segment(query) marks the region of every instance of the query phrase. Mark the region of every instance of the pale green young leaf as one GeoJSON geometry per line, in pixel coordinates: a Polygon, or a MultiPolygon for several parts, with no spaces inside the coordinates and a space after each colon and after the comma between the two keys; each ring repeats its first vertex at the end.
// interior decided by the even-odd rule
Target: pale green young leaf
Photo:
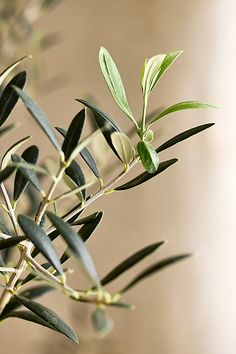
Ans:
{"type": "Polygon", "coordinates": [[[152,145],[147,142],[143,141],[140,141],[137,146],[137,150],[142,163],[146,171],[152,174],[156,172],[158,168],[159,163],[159,159],[157,154],[155,150],[152,146],[152,145]]]}
{"type": "Polygon", "coordinates": [[[119,156],[123,163],[127,165],[132,161],[133,157],[133,152],[131,142],[128,136],[122,133],[118,132],[114,132],[111,136],[111,139],[114,146],[119,156]]]}
{"type": "Polygon", "coordinates": [[[121,109],[133,122],[137,127],[137,124],[130,109],[127,99],[124,87],[118,70],[111,56],[107,50],[105,48],[101,47],[99,53],[99,61],[102,72],[105,80],[108,86],[113,97],[118,105],[121,109]]]}
{"type": "Polygon", "coordinates": [[[154,89],[157,83],[157,81],[158,75],[161,69],[161,66],[165,57],[165,55],[164,54],[160,54],[152,57],[150,59],[146,59],[143,69],[142,74],[141,81],[143,96],[147,98],[154,89]]]}
{"type": "Polygon", "coordinates": [[[159,114],[154,118],[153,118],[149,124],[149,126],[161,118],[172,113],[179,111],[193,109],[217,109],[217,107],[216,106],[211,104],[198,101],[184,101],[186,102],[181,102],[171,106],[166,109],[159,114]]]}
{"type": "Polygon", "coordinates": [[[161,67],[157,77],[157,84],[161,78],[164,74],[174,62],[183,52],[184,51],[175,51],[167,53],[161,65],[161,67]]]}

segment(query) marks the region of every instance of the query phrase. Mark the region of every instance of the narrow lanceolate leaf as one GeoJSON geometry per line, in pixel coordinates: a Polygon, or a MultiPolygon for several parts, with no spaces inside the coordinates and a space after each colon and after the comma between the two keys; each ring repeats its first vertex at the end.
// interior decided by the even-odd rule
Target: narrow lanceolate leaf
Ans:
{"type": "Polygon", "coordinates": [[[11,237],[10,237],[6,239],[0,240],[0,250],[7,249],[5,248],[10,248],[16,245],[22,241],[26,239],[26,237],[24,236],[13,236],[11,237]]]}
{"type": "Polygon", "coordinates": [[[144,64],[141,80],[142,89],[143,93],[143,96],[147,98],[154,89],[157,83],[158,76],[160,72],[161,68],[161,66],[165,57],[165,54],[161,54],[152,57],[146,60],[144,64]]]}
{"type": "Polygon", "coordinates": [[[99,60],[102,73],[105,80],[113,97],[118,105],[125,114],[131,119],[133,123],[137,126],[137,124],[130,109],[127,99],[124,87],[118,70],[111,56],[107,50],[105,48],[101,47],[99,53],[99,60]]]}
{"type": "Polygon", "coordinates": [[[217,107],[211,104],[198,101],[184,101],[186,102],[181,102],[169,107],[163,111],[154,118],[153,118],[149,124],[149,126],[161,118],[172,113],[179,111],[193,109],[216,109],[217,107]]]}
{"type": "Polygon", "coordinates": [[[5,168],[10,160],[11,160],[11,155],[15,153],[23,144],[31,138],[31,136],[28,136],[20,140],[15,143],[7,150],[3,156],[1,164],[1,169],[5,168]]]}
{"type": "MultiPolygon", "coordinates": [[[[69,166],[65,171],[66,175],[70,177],[70,178],[76,185],[76,186],[80,187],[85,185],[86,181],[82,170],[78,164],[74,159],[69,166]]],[[[86,200],[86,188],[81,191],[84,200],[85,198],[86,200]]]]}
{"type": "Polygon", "coordinates": [[[119,156],[123,163],[127,165],[132,161],[133,157],[133,152],[131,142],[129,138],[125,134],[118,132],[114,132],[111,136],[111,138],[113,145],[115,148],[119,156]]]}
{"type": "MultiPolygon", "coordinates": [[[[94,158],[88,149],[85,146],[80,152],[80,154],[83,159],[86,163],[93,173],[98,179],[101,178],[100,172],[99,172],[94,158]]],[[[65,129],[58,127],[54,128],[64,137],[65,137],[67,133],[65,129]]]]}
{"type": "Polygon", "coordinates": [[[75,116],[70,125],[66,134],[62,147],[63,152],[64,152],[66,162],[68,160],[71,154],[75,149],[79,143],[83,128],[84,124],[85,116],[85,109],[83,109],[75,116]]]}
{"type": "Polygon", "coordinates": [[[4,182],[7,179],[11,176],[15,169],[16,168],[8,166],[6,167],[2,170],[0,172],[0,183],[4,182]]]}
{"type": "Polygon", "coordinates": [[[154,264],[147,268],[136,276],[133,280],[124,287],[119,293],[123,293],[129,290],[143,280],[157,272],[158,272],[169,266],[174,264],[187,258],[191,256],[191,254],[184,254],[180,255],[169,257],[158,262],[154,264]]]}
{"type": "MultiPolygon", "coordinates": [[[[19,296],[32,300],[42,296],[47,293],[53,290],[55,290],[56,289],[48,285],[41,285],[39,286],[35,286],[27,289],[19,293],[19,296]]],[[[3,318],[7,316],[8,314],[17,309],[21,306],[21,303],[18,302],[15,297],[12,297],[11,299],[4,309],[0,317],[1,318],[3,318]]]]}
{"type": "Polygon", "coordinates": [[[204,124],[187,130],[175,136],[164,143],[156,149],[157,154],[158,153],[173,146],[174,145],[200,132],[214,125],[216,123],[207,123],[209,124],[204,124]]]}
{"type": "Polygon", "coordinates": [[[158,82],[164,74],[174,62],[183,52],[184,51],[175,51],[167,53],[161,65],[161,67],[159,72],[156,80],[158,84],[158,82]]]}
{"type": "Polygon", "coordinates": [[[77,225],[81,225],[89,223],[95,220],[98,216],[99,212],[95,212],[91,214],[74,222],[71,224],[72,226],[77,225]]]}
{"type": "Polygon", "coordinates": [[[5,135],[9,132],[16,128],[18,125],[19,124],[13,123],[11,124],[10,124],[1,128],[0,131],[0,137],[4,136],[5,135]]]}
{"type": "Polygon", "coordinates": [[[103,111],[97,106],[93,104],[81,99],[76,100],[83,104],[87,107],[91,109],[94,115],[95,120],[103,135],[108,144],[118,158],[120,158],[112,142],[111,137],[112,133],[117,132],[122,132],[118,125],[116,123],[108,114],[103,111]]]}
{"type": "Polygon", "coordinates": [[[1,86],[3,82],[10,73],[12,70],[24,60],[31,57],[32,56],[25,56],[23,57],[12,64],[3,71],[0,75],[0,86],[1,86]]]}
{"type": "Polygon", "coordinates": [[[124,190],[132,188],[137,186],[143,183],[156,176],[165,170],[178,161],[179,160],[175,158],[173,159],[167,160],[163,162],[160,163],[156,172],[152,174],[151,174],[147,172],[146,171],[139,175],[133,179],[122,185],[114,189],[117,190],[124,190]]]}
{"type": "Polygon", "coordinates": [[[105,310],[101,308],[97,308],[92,314],[91,316],[91,320],[93,328],[97,335],[101,338],[102,338],[108,334],[112,329],[113,327],[113,323],[110,317],[107,315],[105,310]]]}
{"type": "MultiPolygon", "coordinates": [[[[29,182],[39,191],[42,191],[39,180],[38,179],[34,170],[26,168],[20,167],[19,166],[19,171],[24,178],[25,178],[24,183],[28,181],[29,182]]],[[[15,163],[23,163],[28,162],[21,157],[16,154],[13,154],[12,157],[12,161],[15,163]]]]}
{"type": "Polygon", "coordinates": [[[50,309],[36,302],[20,296],[15,295],[16,299],[23,305],[26,307],[36,315],[49,326],[54,330],[64,335],[73,341],[77,343],[78,343],[78,338],[74,330],[61,318],[53,311],[50,309]]]}
{"type": "Polygon", "coordinates": [[[79,234],[78,234],[71,228],[69,224],[65,222],[54,214],[50,212],[47,212],[47,215],[52,223],[58,230],[61,234],[68,246],[73,255],[76,257],[80,264],[88,274],[90,278],[97,287],[100,287],[100,282],[98,277],[97,272],[92,259],[79,234]]]}
{"type": "Polygon", "coordinates": [[[35,120],[44,132],[46,134],[53,145],[59,152],[61,152],[61,148],[59,143],[58,142],[52,126],[50,122],[48,120],[45,114],[37,104],[28,96],[24,93],[24,91],[14,86],[14,88],[16,92],[23,102],[25,106],[35,120]]]}
{"type": "Polygon", "coordinates": [[[159,159],[157,154],[155,150],[150,143],[144,141],[140,141],[137,145],[137,150],[142,163],[144,167],[147,172],[153,174],[157,171],[159,163],[159,159]]]}
{"type": "MultiPolygon", "coordinates": [[[[22,170],[27,170],[25,169],[18,169],[16,173],[14,185],[13,199],[16,201],[20,198],[20,196],[27,186],[29,182],[29,180],[26,176],[26,175],[22,173],[22,170]]],[[[33,145],[29,147],[21,154],[22,159],[28,163],[36,164],[38,158],[39,150],[37,146],[33,145]]],[[[29,175],[34,175],[34,179],[35,177],[35,172],[32,170],[28,170],[27,173],[29,175]]]]}
{"type": "Polygon", "coordinates": [[[105,285],[109,283],[115,279],[135,265],[146,257],[150,255],[155,251],[161,246],[164,244],[164,241],[161,241],[143,248],[126,259],[119,264],[113,269],[101,280],[101,285],[105,285]]]}
{"type": "Polygon", "coordinates": [[[32,322],[33,323],[38,324],[42,326],[56,331],[54,328],[45,321],[43,320],[37,315],[32,312],[28,311],[12,311],[5,316],[5,318],[16,318],[21,319],[32,322]]]}
{"type": "Polygon", "coordinates": [[[81,228],[78,233],[79,235],[83,241],[84,242],[86,242],[93,233],[102,220],[104,212],[99,212],[94,220],[89,221],[91,222],[86,222],[81,228]]]}
{"type": "Polygon", "coordinates": [[[19,73],[7,84],[7,85],[4,89],[0,97],[0,126],[4,125],[3,124],[7,119],[11,112],[15,106],[19,98],[12,86],[14,85],[22,89],[23,89],[24,86],[26,81],[26,72],[24,71],[19,73]]]}
{"type": "Polygon", "coordinates": [[[33,220],[28,217],[23,215],[19,215],[18,217],[18,221],[20,225],[20,226],[26,235],[32,242],[36,247],[52,265],[58,272],[60,274],[64,273],[63,272],[60,262],[55,249],[50,239],[45,233],[41,226],[37,225],[33,220]]]}

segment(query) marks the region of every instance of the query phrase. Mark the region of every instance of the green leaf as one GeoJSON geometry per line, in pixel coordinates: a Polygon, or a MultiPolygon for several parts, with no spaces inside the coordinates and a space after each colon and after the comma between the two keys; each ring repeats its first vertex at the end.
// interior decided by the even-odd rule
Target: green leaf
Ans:
{"type": "Polygon", "coordinates": [[[91,222],[86,222],[81,228],[78,233],[80,237],[83,241],[85,243],[92,234],[95,230],[102,220],[104,212],[99,212],[94,220],[89,221],[91,222]]]}
{"type": "Polygon", "coordinates": [[[23,144],[31,138],[31,136],[28,136],[20,140],[15,143],[7,150],[3,156],[1,163],[1,169],[5,168],[10,160],[11,160],[11,155],[15,153],[23,144]]]}
{"type": "Polygon", "coordinates": [[[97,272],[92,259],[84,244],[84,243],[79,234],[78,234],[71,228],[69,224],[65,222],[54,214],[50,212],[46,212],[48,217],[52,223],[58,230],[61,234],[68,246],[73,255],[76,257],[80,264],[87,273],[93,282],[97,287],[100,287],[100,282],[98,277],[97,272]]]}
{"type": "MultiPolygon", "coordinates": [[[[36,176],[34,171],[25,169],[22,168],[17,170],[14,183],[14,188],[13,197],[14,201],[17,201],[27,186],[29,182],[28,176],[34,176],[34,181],[36,176]],[[22,173],[22,170],[27,170],[27,173],[25,174],[22,173]]],[[[28,163],[36,164],[38,158],[39,150],[37,146],[33,145],[29,147],[21,154],[22,159],[28,163]]]]}
{"type": "Polygon", "coordinates": [[[24,60],[32,57],[30,56],[25,56],[23,57],[12,64],[3,71],[0,75],[0,87],[6,78],[14,68],[18,65],[24,60]]]}
{"type": "MultiPolygon", "coordinates": [[[[47,293],[53,290],[55,290],[56,289],[52,287],[47,285],[39,285],[41,286],[37,286],[31,287],[19,293],[19,296],[32,300],[42,296],[47,293]]],[[[7,316],[13,311],[17,309],[21,306],[21,303],[18,302],[15,297],[14,298],[13,296],[4,309],[0,317],[0,319],[1,319],[7,316]]]]}
{"type": "Polygon", "coordinates": [[[118,132],[114,132],[111,136],[111,138],[113,145],[115,148],[119,156],[123,163],[127,165],[132,161],[133,157],[133,152],[131,142],[129,138],[125,134],[118,132]]]}
{"type": "Polygon", "coordinates": [[[147,268],[136,276],[131,282],[122,289],[119,293],[123,293],[129,290],[143,280],[157,272],[158,272],[169,266],[174,264],[187,258],[191,256],[191,254],[181,254],[183,255],[172,256],[164,259],[154,264],[147,268]]]}
{"type": "Polygon", "coordinates": [[[91,222],[95,220],[98,216],[99,212],[95,212],[87,216],[72,223],[71,222],[71,226],[80,225],[86,224],[91,222]]]}
{"type": "Polygon", "coordinates": [[[76,100],[83,104],[87,107],[91,109],[94,115],[95,120],[103,135],[108,144],[113,151],[119,159],[121,159],[120,158],[114,146],[113,145],[111,138],[112,133],[117,132],[122,132],[118,125],[117,124],[108,114],[103,111],[97,106],[93,104],[81,99],[76,100]]]}
{"type": "Polygon", "coordinates": [[[17,102],[19,97],[18,96],[14,90],[12,86],[14,85],[22,89],[24,87],[26,80],[26,72],[24,71],[19,73],[7,84],[7,85],[4,89],[0,97],[0,126],[2,126],[7,119],[17,102]]]}
{"type": "Polygon", "coordinates": [[[105,48],[101,47],[99,53],[99,61],[102,73],[112,95],[118,105],[121,109],[131,120],[134,124],[138,127],[138,126],[135,120],[129,106],[126,95],[125,91],[120,75],[116,66],[111,56],[107,50],[105,48]]]}
{"type": "Polygon", "coordinates": [[[175,136],[164,143],[156,149],[157,154],[158,153],[173,146],[174,145],[200,132],[214,125],[216,123],[207,123],[209,124],[204,124],[187,130],[175,136]]]}
{"type": "Polygon", "coordinates": [[[140,141],[137,145],[137,150],[142,163],[147,172],[153,174],[157,171],[159,163],[159,159],[157,154],[155,150],[152,146],[152,145],[147,142],[143,141],[140,141]]]}
{"type": "Polygon", "coordinates": [[[75,116],[70,125],[66,134],[62,147],[62,149],[65,155],[66,162],[69,158],[71,154],[75,149],[79,143],[83,128],[84,124],[85,116],[85,109],[83,109],[75,116]]]}
{"type": "Polygon", "coordinates": [[[14,312],[10,312],[5,318],[17,318],[32,322],[36,324],[38,324],[48,328],[57,332],[59,332],[56,330],[45,321],[40,318],[40,317],[33,313],[29,311],[12,311],[14,312]]]}
{"type": "Polygon", "coordinates": [[[14,171],[16,169],[13,167],[7,166],[6,168],[0,171],[0,183],[4,182],[5,180],[9,178],[14,171]]]}
{"type": "MultiPolygon", "coordinates": [[[[80,152],[80,154],[83,159],[91,170],[95,176],[99,179],[101,178],[100,172],[99,172],[94,159],[92,155],[89,150],[85,147],[80,152]]],[[[58,127],[54,128],[64,137],[65,137],[67,133],[65,129],[58,127]]]]}
{"type": "Polygon", "coordinates": [[[147,98],[154,89],[158,81],[158,76],[160,72],[161,68],[161,66],[165,57],[165,55],[164,54],[160,54],[152,57],[146,60],[144,64],[143,71],[141,79],[142,90],[143,92],[143,96],[147,98]]]}
{"type": "Polygon", "coordinates": [[[183,52],[184,51],[175,51],[167,53],[161,65],[160,71],[159,72],[157,76],[157,84],[161,78],[164,74],[174,62],[183,52]]]}
{"type": "Polygon", "coordinates": [[[55,249],[50,239],[45,233],[41,226],[37,225],[33,220],[26,216],[22,215],[18,215],[18,221],[20,226],[26,235],[38,249],[53,266],[58,272],[60,274],[64,273],[63,272],[60,262],[55,249]]]}
{"type": "MultiPolygon", "coordinates": [[[[84,175],[82,170],[75,160],[73,160],[69,166],[65,171],[65,174],[70,177],[71,180],[79,187],[84,186],[86,182],[85,179],[84,175]]],[[[84,189],[81,192],[84,200],[85,198],[86,200],[86,189],[84,189]]]]}
{"type": "Polygon", "coordinates": [[[143,248],[138,251],[123,261],[119,264],[106,275],[101,281],[101,283],[103,286],[111,282],[125,272],[142,260],[151,254],[164,244],[164,240],[150,245],[143,248]]]}
{"type": "Polygon", "coordinates": [[[5,239],[1,239],[0,242],[0,250],[7,249],[5,248],[10,248],[16,245],[22,241],[26,239],[26,237],[24,236],[13,236],[5,239]]]}
{"type": "Polygon", "coordinates": [[[147,172],[146,171],[139,175],[133,179],[122,185],[114,189],[117,190],[123,190],[130,189],[139,185],[143,183],[156,176],[165,170],[178,161],[179,160],[175,158],[173,159],[167,160],[163,162],[160,163],[157,170],[154,174],[151,174],[147,172]]]}
{"type": "Polygon", "coordinates": [[[161,118],[167,115],[178,111],[192,109],[216,109],[217,107],[213,105],[208,103],[204,103],[199,101],[184,101],[186,102],[181,102],[171,106],[166,109],[159,114],[154,118],[153,118],[149,124],[149,126],[161,118]]]}
{"type": "Polygon", "coordinates": [[[100,308],[98,308],[92,313],[91,318],[91,320],[94,331],[98,334],[100,338],[102,338],[108,334],[112,329],[113,327],[113,323],[111,319],[107,315],[104,309],[100,308]]]}
{"type": "Polygon", "coordinates": [[[28,96],[20,89],[14,86],[14,88],[16,92],[23,102],[25,106],[35,120],[47,136],[55,148],[61,153],[61,148],[58,142],[52,126],[48,120],[45,114],[37,104],[28,96]]]}
{"type": "MultiPolygon", "coordinates": [[[[19,166],[19,171],[21,174],[21,175],[25,177],[24,184],[26,180],[27,181],[30,182],[40,193],[42,190],[39,181],[34,171],[31,169],[20,167],[19,166]]],[[[28,162],[16,154],[14,154],[10,157],[12,157],[12,161],[15,163],[23,163],[28,162]]]]}
{"type": "Polygon", "coordinates": [[[78,343],[78,338],[74,330],[61,318],[53,311],[50,309],[44,306],[43,305],[31,300],[29,300],[23,297],[15,295],[16,299],[23,305],[26,307],[36,315],[42,320],[46,322],[48,326],[49,326],[56,331],[64,335],[73,341],[77,343],[78,343]]]}

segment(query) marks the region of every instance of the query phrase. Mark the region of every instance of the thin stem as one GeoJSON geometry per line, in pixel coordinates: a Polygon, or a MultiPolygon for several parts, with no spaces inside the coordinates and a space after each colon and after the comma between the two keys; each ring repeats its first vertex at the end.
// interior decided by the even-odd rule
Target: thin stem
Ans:
{"type": "Polygon", "coordinates": [[[11,202],[4,184],[2,182],[0,186],[1,187],[2,193],[7,207],[9,214],[8,214],[11,220],[14,230],[17,236],[18,234],[19,236],[19,229],[18,224],[16,219],[14,210],[12,206],[11,202]]]}

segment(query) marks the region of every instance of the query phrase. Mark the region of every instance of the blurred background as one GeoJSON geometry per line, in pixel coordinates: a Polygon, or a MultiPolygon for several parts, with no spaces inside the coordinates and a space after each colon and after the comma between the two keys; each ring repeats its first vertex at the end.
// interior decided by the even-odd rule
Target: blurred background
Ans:
{"type": "MultiPolygon", "coordinates": [[[[13,40],[1,46],[2,56],[1,68],[15,56],[19,57],[31,51],[36,58],[30,63],[24,63],[32,72],[28,90],[46,112],[54,124],[65,127],[81,107],[74,99],[91,96],[96,98],[102,108],[117,120],[120,126],[127,132],[130,127],[129,122],[116,107],[101,75],[98,60],[99,47],[103,46],[109,50],[118,65],[132,110],[139,117],[141,110],[140,70],[146,57],[182,48],[183,54],[160,82],[159,87],[150,100],[149,110],[187,100],[200,100],[213,103],[221,108],[217,111],[187,111],[168,116],[157,128],[156,145],[184,130],[208,122],[217,122],[214,127],[172,148],[162,155],[162,159],[176,157],[181,161],[164,173],[144,185],[123,193],[115,193],[99,200],[90,210],[105,210],[104,221],[88,244],[101,275],[135,250],[153,242],[165,239],[169,243],[152,258],[184,252],[196,252],[196,256],[161,273],[146,281],[126,295],[126,300],[136,306],[136,311],[114,310],[108,312],[115,321],[114,330],[103,340],[97,339],[92,330],[89,320],[90,307],[65,300],[62,295],[50,294],[43,299],[44,303],[52,307],[68,320],[80,335],[81,346],[77,347],[66,339],[45,329],[17,320],[8,321],[1,326],[0,337],[2,354],[53,354],[74,353],[113,354],[233,354],[236,350],[235,330],[236,326],[236,276],[235,251],[236,170],[235,157],[236,146],[235,99],[235,64],[236,45],[233,35],[235,31],[235,1],[200,0],[196,2],[181,0],[114,1],[110,0],[61,0],[57,5],[37,16],[31,10],[30,15],[36,31],[34,39],[26,39],[27,31],[21,35],[16,48],[13,40]],[[49,36],[53,45],[44,52],[36,40],[41,34],[49,36]]],[[[17,114],[25,117],[24,133],[28,129],[35,131],[35,139],[40,143],[42,136],[34,126],[22,107],[17,114]]],[[[27,1],[14,1],[20,11],[24,11],[27,1]]],[[[119,284],[126,281],[139,270],[139,265],[136,270],[128,273],[119,284]]],[[[6,32],[3,24],[0,31],[6,32]]]]}

